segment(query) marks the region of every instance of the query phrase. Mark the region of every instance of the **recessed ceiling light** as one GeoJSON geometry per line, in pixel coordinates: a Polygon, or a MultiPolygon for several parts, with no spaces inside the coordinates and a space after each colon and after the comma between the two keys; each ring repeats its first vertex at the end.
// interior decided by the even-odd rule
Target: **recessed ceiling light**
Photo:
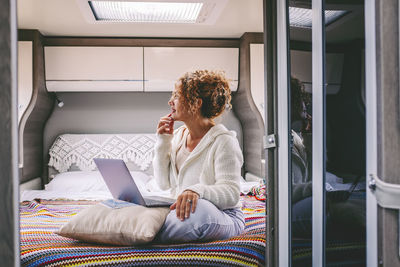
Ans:
{"type": "MultiPolygon", "coordinates": [[[[290,26],[296,27],[307,28],[311,28],[312,26],[312,9],[301,8],[293,7],[289,7],[289,14],[290,26]]],[[[348,11],[340,10],[325,10],[325,25],[328,25],[348,13],[348,11]]]]}
{"type": "Polygon", "coordinates": [[[123,22],[144,23],[181,23],[204,24],[214,24],[228,0],[115,0],[77,0],[87,20],[92,23],[119,23],[123,22]]]}

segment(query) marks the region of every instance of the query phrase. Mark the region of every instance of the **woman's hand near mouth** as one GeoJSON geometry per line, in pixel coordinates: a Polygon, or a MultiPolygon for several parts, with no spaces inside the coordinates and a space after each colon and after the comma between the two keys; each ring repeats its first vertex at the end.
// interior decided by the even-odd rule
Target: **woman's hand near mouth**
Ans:
{"type": "Polygon", "coordinates": [[[157,128],[157,133],[160,134],[173,134],[174,126],[174,121],[171,116],[173,114],[171,113],[161,118],[160,119],[157,128]]]}

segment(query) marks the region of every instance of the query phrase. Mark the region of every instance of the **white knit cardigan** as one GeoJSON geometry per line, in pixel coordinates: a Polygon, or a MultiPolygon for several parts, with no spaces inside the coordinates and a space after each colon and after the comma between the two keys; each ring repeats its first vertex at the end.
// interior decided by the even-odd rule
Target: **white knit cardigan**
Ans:
{"type": "Polygon", "coordinates": [[[183,191],[188,189],[198,193],[200,197],[209,201],[222,210],[226,209],[239,207],[241,167],[243,163],[243,156],[235,132],[229,131],[221,124],[217,124],[210,129],[204,136],[182,165],[178,175],[176,168],[176,153],[181,143],[185,141],[188,132],[187,128],[183,126],[175,130],[173,135],[169,134],[158,134],[155,146],[155,155],[153,160],[154,176],[161,189],[171,189],[173,197],[177,198],[183,191]]]}

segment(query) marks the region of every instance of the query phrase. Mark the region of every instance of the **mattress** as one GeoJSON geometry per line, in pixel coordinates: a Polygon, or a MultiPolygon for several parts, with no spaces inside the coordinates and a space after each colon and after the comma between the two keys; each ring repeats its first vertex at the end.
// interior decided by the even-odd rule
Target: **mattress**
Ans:
{"type": "Polygon", "coordinates": [[[265,202],[259,201],[250,196],[241,196],[242,209],[245,215],[245,230],[243,234],[226,240],[203,243],[191,243],[167,245],[159,244],[152,244],[126,247],[110,246],[86,243],[59,236],[53,232],[66,223],[81,210],[93,204],[93,202],[56,200],[52,201],[26,201],[20,204],[21,266],[97,266],[101,265],[114,266],[239,266],[265,266],[265,202]]]}

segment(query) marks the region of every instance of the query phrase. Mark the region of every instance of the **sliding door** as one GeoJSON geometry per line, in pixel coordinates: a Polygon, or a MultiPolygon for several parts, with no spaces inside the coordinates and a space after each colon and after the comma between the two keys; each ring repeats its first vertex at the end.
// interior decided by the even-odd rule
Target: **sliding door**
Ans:
{"type": "MultiPolygon", "coordinates": [[[[277,204],[278,210],[278,260],[279,266],[322,266],[324,249],[324,237],[323,172],[324,134],[323,121],[324,115],[323,106],[324,102],[323,75],[324,66],[323,55],[323,37],[315,41],[313,36],[315,27],[311,22],[311,4],[285,1],[278,1],[277,6],[277,107],[275,111],[278,117],[277,122],[278,145],[277,166],[278,180],[277,184],[278,190],[277,204]],[[290,39],[298,37],[303,34],[304,40],[297,42],[290,39]],[[308,25],[301,25],[303,18],[309,19],[308,25]],[[300,17],[307,13],[309,17],[300,17]],[[314,178],[317,171],[318,179],[314,178]],[[314,234],[317,230],[319,234],[314,234]]],[[[320,29],[319,36],[324,29],[320,29]]]]}
{"type": "MultiPolygon", "coordinates": [[[[348,43],[333,47],[329,42],[335,37],[329,35],[330,21],[327,10],[341,11],[330,1],[314,0],[308,8],[312,15],[311,45],[307,49],[311,54],[312,80],[308,83],[300,78],[300,85],[311,93],[310,106],[304,100],[301,105],[311,118],[310,133],[308,137],[296,128],[294,111],[299,107],[292,98],[297,81],[291,78],[295,64],[290,41],[289,26],[289,1],[278,1],[276,8],[276,28],[277,32],[276,47],[277,62],[276,71],[276,107],[274,111],[277,116],[275,134],[277,146],[276,186],[277,194],[275,198],[276,218],[275,227],[277,234],[273,244],[276,249],[275,266],[299,266],[298,255],[294,253],[298,247],[299,233],[308,239],[312,255],[310,260],[301,262],[307,266],[365,266],[400,266],[399,239],[400,177],[398,173],[400,166],[400,79],[399,2],[394,0],[367,0],[358,4],[362,9],[362,24],[365,20],[366,29],[348,43]],[[309,173],[306,181],[311,182],[311,191],[302,191],[307,197],[307,202],[298,210],[297,188],[298,184],[294,155],[296,143],[301,138],[304,146],[311,148],[308,159],[309,173]],[[328,61],[332,52],[335,60],[343,56],[341,72],[342,76],[339,82],[331,81],[328,61]],[[303,223],[300,231],[298,221],[299,211],[311,225],[303,223]],[[339,191],[332,184],[342,186],[339,191]],[[335,118],[340,118],[340,124],[336,124],[335,118]]],[[[345,9],[341,16],[350,19],[358,14],[359,9],[345,9]]]]}
{"type": "MultiPolygon", "coordinates": [[[[313,117],[311,122],[311,115],[315,106],[312,94],[314,88],[309,87],[315,83],[309,78],[314,77],[312,67],[314,63],[313,46],[311,40],[311,23],[305,26],[300,25],[302,18],[298,17],[305,13],[311,14],[311,4],[285,1],[277,1],[277,81],[277,105],[274,111],[277,115],[277,173],[278,177],[276,185],[277,189],[277,225],[278,234],[275,242],[278,252],[277,266],[309,266],[313,263],[310,252],[314,250],[313,225],[313,218],[317,218],[313,213],[313,174],[311,164],[314,164],[312,147],[316,147],[319,154],[323,152],[323,145],[314,146],[315,140],[322,140],[322,133],[314,133],[315,129],[322,130],[322,123],[314,120],[322,119],[323,114],[313,117]],[[301,36],[305,38],[301,42],[297,42],[290,39],[301,36]]],[[[319,157],[317,166],[323,162],[319,157]]],[[[323,246],[316,249],[323,252],[323,246]]],[[[314,84],[323,84],[321,80],[314,84]]],[[[323,66],[323,61],[317,66],[323,66]]],[[[320,239],[318,245],[323,245],[320,239]]],[[[323,205],[319,211],[321,214],[323,205]]],[[[323,222],[318,222],[320,226],[323,222]]]]}
{"type": "Polygon", "coordinates": [[[362,267],[365,262],[365,153],[365,115],[362,68],[364,56],[363,35],[363,3],[357,2],[337,4],[333,1],[314,0],[312,1],[277,1],[276,12],[276,55],[277,59],[276,74],[277,85],[275,114],[277,114],[275,134],[277,146],[276,184],[277,194],[273,200],[276,213],[268,214],[276,216],[277,235],[273,244],[276,248],[277,254],[276,266],[342,266],[347,263],[362,267]],[[360,24],[350,27],[360,20],[360,24]]]}

